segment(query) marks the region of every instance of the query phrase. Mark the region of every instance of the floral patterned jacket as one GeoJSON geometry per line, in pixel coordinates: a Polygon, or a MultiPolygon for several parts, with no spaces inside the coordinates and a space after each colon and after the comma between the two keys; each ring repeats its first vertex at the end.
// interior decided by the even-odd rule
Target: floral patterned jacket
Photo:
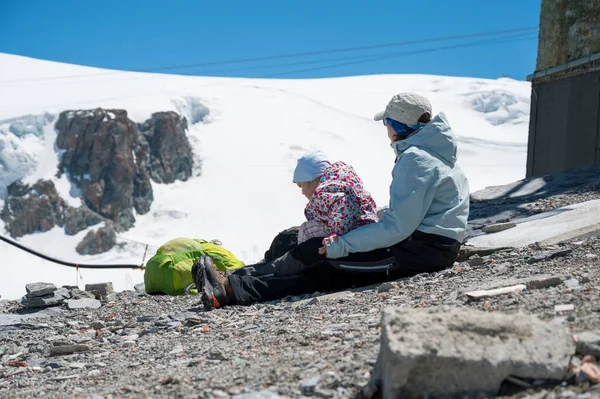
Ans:
{"type": "Polygon", "coordinates": [[[305,209],[305,215],[308,221],[312,220],[322,223],[332,234],[343,235],[358,227],[369,224],[376,223],[378,219],[375,202],[368,191],[364,190],[363,183],[351,166],[341,162],[335,162],[327,169],[320,180],[319,184],[305,209]]]}

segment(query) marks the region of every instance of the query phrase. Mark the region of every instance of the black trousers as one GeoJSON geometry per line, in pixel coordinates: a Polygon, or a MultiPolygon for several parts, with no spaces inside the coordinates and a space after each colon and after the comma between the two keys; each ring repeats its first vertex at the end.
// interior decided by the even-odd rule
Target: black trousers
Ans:
{"type": "Polygon", "coordinates": [[[237,304],[244,305],[283,298],[289,295],[298,295],[316,292],[341,290],[355,286],[365,286],[411,276],[422,273],[429,273],[442,270],[452,266],[460,250],[460,242],[445,237],[415,231],[408,239],[390,247],[362,253],[352,253],[349,257],[332,260],[318,254],[318,248],[322,246],[322,238],[311,239],[296,246],[282,256],[270,262],[271,266],[257,265],[262,270],[258,273],[254,272],[255,266],[246,266],[227,277],[235,295],[237,304]],[[283,272],[265,273],[263,268],[268,267],[275,270],[271,263],[280,261],[277,267],[283,272]],[[286,265],[292,266],[293,274],[286,273],[286,265]]]}

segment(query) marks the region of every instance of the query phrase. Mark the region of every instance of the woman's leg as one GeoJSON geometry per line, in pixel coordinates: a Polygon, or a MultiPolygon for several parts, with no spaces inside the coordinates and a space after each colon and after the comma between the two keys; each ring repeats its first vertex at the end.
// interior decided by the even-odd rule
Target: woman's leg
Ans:
{"type": "Polygon", "coordinates": [[[235,275],[229,276],[229,282],[234,292],[237,304],[247,304],[283,298],[288,295],[297,295],[323,291],[341,290],[354,286],[365,286],[394,280],[405,277],[442,270],[452,266],[460,248],[459,242],[442,237],[416,232],[411,238],[392,247],[361,253],[356,253],[341,259],[329,260],[318,254],[318,249],[321,245],[321,239],[312,239],[301,244],[287,254],[287,259],[303,265],[304,269],[298,274],[287,276],[270,276],[260,277],[235,275]]]}
{"type": "MultiPolygon", "coordinates": [[[[289,295],[298,295],[322,291],[346,288],[355,285],[366,285],[390,278],[384,273],[377,273],[351,272],[333,267],[326,258],[318,254],[318,249],[322,244],[322,238],[315,238],[302,243],[282,257],[277,259],[280,263],[273,266],[289,270],[293,268],[299,272],[289,275],[276,275],[256,276],[238,273],[230,275],[227,279],[233,290],[237,304],[247,304],[284,298],[289,295]]],[[[390,252],[385,249],[360,254],[360,258],[366,261],[376,261],[390,258],[390,252]]]]}

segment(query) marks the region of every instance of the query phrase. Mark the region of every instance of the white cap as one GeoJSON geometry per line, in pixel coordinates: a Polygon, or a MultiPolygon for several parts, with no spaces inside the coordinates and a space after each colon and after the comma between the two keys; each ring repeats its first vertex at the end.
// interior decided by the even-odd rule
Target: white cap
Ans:
{"type": "Polygon", "coordinates": [[[419,120],[423,114],[428,113],[432,116],[432,107],[428,99],[416,93],[407,93],[409,92],[396,94],[390,101],[384,111],[378,113],[374,116],[374,120],[379,121],[388,118],[409,125],[414,125],[419,123],[419,120]]]}
{"type": "Polygon", "coordinates": [[[294,171],[293,180],[294,183],[309,182],[323,175],[326,168],[328,168],[331,164],[322,152],[318,151],[314,151],[306,154],[297,160],[297,165],[294,171]]]}

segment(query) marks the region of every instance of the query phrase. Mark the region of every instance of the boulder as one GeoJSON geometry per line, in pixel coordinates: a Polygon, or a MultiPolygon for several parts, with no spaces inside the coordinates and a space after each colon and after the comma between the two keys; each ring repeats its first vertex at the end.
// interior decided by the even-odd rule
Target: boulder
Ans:
{"type": "Polygon", "coordinates": [[[31,298],[44,296],[52,293],[58,289],[53,283],[36,282],[38,283],[31,283],[26,285],[26,289],[27,297],[31,298]]]}
{"type": "Polygon", "coordinates": [[[509,376],[548,380],[560,380],[566,377],[571,357],[575,354],[575,346],[568,330],[559,324],[542,321],[531,315],[491,313],[473,309],[442,307],[426,309],[412,309],[390,308],[384,310],[382,318],[383,329],[380,351],[372,381],[363,391],[367,397],[380,390],[384,398],[451,397],[479,397],[496,395],[502,382],[509,376]]]}
{"type": "Polygon", "coordinates": [[[105,301],[114,299],[115,294],[112,282],[107,282],[103,283],[91,284],[86,284],[85,291],[92,293],[97,299],[105,301]]]}
{"type": "Polygon", "coordinates": [[[35,297],[31,297],[27,295],[21,299],[21,304],[26,307],[31,308],[42,308],[59,305],[63,304],[65,300],[71,298],[68,290],[64,288],[59,288],[52,292],[52,293],[40,296],[35,297]]]}
{"type": "Polygon", "coordinates": [[[76,250],[80,255],[93,255],[106,252],[113,248],[116,243],[116,233],[115,228],[111,225],[107,225],[96,230],[88,232],[88,233],[81,242],[77,245],[76,250]]]}
{"type": "Polygon", "coordinates": [[[26,185],[19,180],[10,184],[7,188],[8,194],[1,212],[0,217],[6,224],[6,228],[12,237],[19,237],[37,232],[42,232],[47,231],[58,225],[62,225],[62,216],[66,206],[65,202],[59,195],[52,181],[48,180],[40,180],[32,186],[26,185]]]}
{"type": "Polygon", "coordinates": [[[65,213],[63,218],[64,220],[64,227],[66,235],[74,235],[82,231],[91,226],[93,226],[102,222],[107,222],[107,220],[95,212],[89,209],[86,205],[82,205],[80,208],[68,208],[65,213]]]}

